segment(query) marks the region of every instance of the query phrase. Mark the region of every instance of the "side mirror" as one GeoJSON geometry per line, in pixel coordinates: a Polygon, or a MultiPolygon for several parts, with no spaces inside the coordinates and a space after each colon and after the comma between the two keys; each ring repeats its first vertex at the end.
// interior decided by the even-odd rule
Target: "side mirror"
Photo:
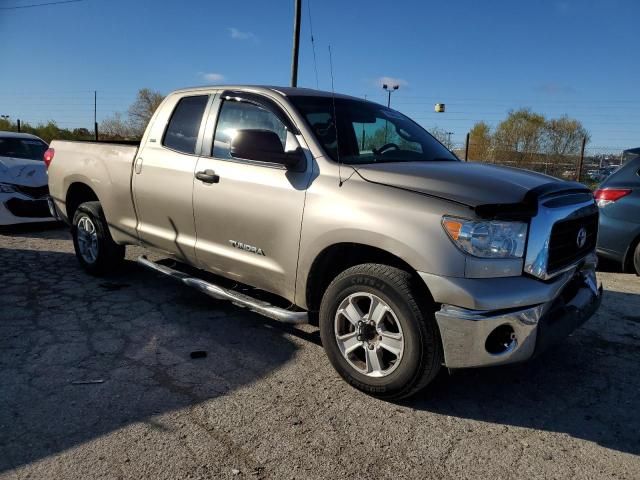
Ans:
{"type": "Polygon", "coordinates": [[[230,151],[231,157],[258,161],[275,163],[284,165],[289,169],[295,169],[300,164],[302,157],[301,148],[291,152],[285,152],[279,137],[275,132],[269,130],[251,129],[238,130],[231,143],[230,151]]]}

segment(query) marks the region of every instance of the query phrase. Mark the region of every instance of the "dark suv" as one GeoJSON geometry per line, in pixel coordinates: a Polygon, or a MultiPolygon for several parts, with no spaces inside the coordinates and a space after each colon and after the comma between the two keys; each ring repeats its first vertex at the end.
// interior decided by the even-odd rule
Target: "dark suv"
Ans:
{"type": "Polygon", "coordinates": [[[634,271],[640,276],[640,156],[628,162],[604,181],[595,193],[595,198],[600,209],[599,232],[597,244],[597,253],[603,257],[619,262],[625,270],[634,271]]]}

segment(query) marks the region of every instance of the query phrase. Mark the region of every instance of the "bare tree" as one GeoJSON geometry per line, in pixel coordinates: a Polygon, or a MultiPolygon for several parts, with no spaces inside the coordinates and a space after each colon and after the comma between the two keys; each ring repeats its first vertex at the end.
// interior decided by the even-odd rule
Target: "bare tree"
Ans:
{"type": "Polygon", "coordinates": [[[124,119],[122,113],[116,112],[113,116],[103,120],[100,124],[99,131],[101,136],[113,139],[125,139],[137,137],[137,134],[126,119],[124,119]]]}
{"type": "Polygon", "coordinates": [[[578,120],[572,119],[565,115],[557,119],[552,119],[547,122],[545,128],[545,150],[550,155],[575,155],[579,154],[582,140],[586,137],[588,143],[590,137],[588,132],[578,120]]]}
{"type": "Polygon", "coordinates": [[[164,98],[164,96],[160,93],[147,88],[144,88],[138,91],[137,97],[133,104],[129,107],[128,113],[129,119],[129,123],[133,131],[136,136],[142,136],[147,125],[153,114],[164,98]]]}
{"type": "Polygon", "coordinates": [[[451,141],[451,137],[449,133],[445,130],[441,128],[436,126],[429,130],[429,133],[444,145],[447,149],[451,150],[453,147],[453,142],[451,141]]]}

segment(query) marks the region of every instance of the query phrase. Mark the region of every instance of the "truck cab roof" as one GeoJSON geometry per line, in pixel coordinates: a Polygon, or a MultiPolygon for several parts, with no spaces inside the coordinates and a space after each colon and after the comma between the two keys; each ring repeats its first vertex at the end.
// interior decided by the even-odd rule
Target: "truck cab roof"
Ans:
{"type": "Polygon", "coordinates": [[[177,94],[194,93],[213,90],[224,90],[243,91],[255,93],[275,93],[285,97],[294,96],[332,97],[346,99],[363,100],[363,99],[347,95],[319,90],[306,88],[259,85],[210,85],[208,86],[192,87],[177,90],[171,93],[177,94]]]}

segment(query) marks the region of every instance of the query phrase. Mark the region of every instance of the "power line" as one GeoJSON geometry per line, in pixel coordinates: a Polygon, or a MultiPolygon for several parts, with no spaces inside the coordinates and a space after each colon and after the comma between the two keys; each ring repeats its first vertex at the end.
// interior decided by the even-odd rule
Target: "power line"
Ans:
{"type": "Polygon", "coordinates": [[[64,4],[81,2],[86,0],[62,0],[58,1],[37,4],[33,4],[20,6],[4,7],[0,7],[0,10],[10,10],[23,9],[39,7],[46,6],[59,5],[64,4]]]}

